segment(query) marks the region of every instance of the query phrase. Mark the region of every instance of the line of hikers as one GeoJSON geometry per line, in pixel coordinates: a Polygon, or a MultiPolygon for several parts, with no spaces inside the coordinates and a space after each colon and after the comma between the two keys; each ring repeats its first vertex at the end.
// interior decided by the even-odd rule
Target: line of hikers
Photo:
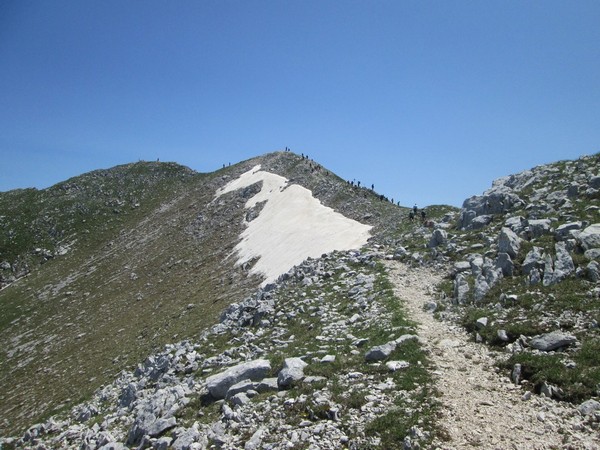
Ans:
{"type": "MultiPolygon", "coordinates": [[[[302,160],[306,160],[310,162],[309,167],[310,165],[311,172],[319,171],[322,170],[322,166],[310,159],[308,155],[301,153],[302,160]]],[[[380,201],[388,201],[393,204],[395,204],[393,197],[390,201],[386,196],[382,194],[377,195],[380,201]]],[[[361,189],[361,182],[353,180],[352,181],[348,180],[347,183],[353,187],[355,186],[361,189]]],[[[373,183],[371,186],[371,191],[375,194],[375,187],[373,183]]],[[[291,149],[285,145],[285,152],[291,152],[291,149]]],[[[398,201],[396,206],[400,206],[400,201],[398,201]]],[[[329,172],[325,171],[326,174],[329,175],[329,172]]],[[[362,186],[364,190],[367,186],[362,186]]],[[[413,216],[411,220],[415,217],[413,216]]]]}

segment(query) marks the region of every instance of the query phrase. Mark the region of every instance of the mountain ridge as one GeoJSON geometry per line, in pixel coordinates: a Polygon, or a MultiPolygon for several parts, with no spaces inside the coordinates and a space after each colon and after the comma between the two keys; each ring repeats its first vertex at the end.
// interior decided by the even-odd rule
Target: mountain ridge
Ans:
{"type": "MultiPolygon", "coordinates": [[[[210,174],[196,174],[185,168],[167,163],[135,163],[118,167],[114,172],[102,170],[68,180],[36,194],[48,196],[38,202],[38,214],[50,220],[32,232],[27,228],[30,216],[21,216],[21,225],[5,224],[0,253],[7,269],[2,270],[4,279],[17,274],[22,266],[38,269],[19,272],[28,275],[2,290],[2,344],[9,350],[1,365],[5,385],[11,389],[0,394],[4,419],[14,416],[14,410],[26,397],[28,414],[39,414],[35,399],[48,397],[46,386],[52,380],[51,404],[59,409],[77,400],[71,395],[81,389],[80,397],[91,394],[88,379],[93,384],[108,382],[124,364],[133,364],[178,335],[197,332],[193,322],[216,317],[229,299],[246,296],[258,286],[259,278],[246,276],[248,267],[237,267],[230,255],[242,230],[245,213],[243,206],[251,190],[228,194],[228,202],[211,203],[218,188],[260,162],[266,169],[296,176],[289,182],[306,183],[325,203],[343,205],[347,214],[362,218],[370,200],[354,189],[344,193],[341,200],[335,198],[336,187],[346,190],[348,184],[334,176],[314,175],[313,163],[297,155],[280,152],[250,159],[210,174]],[[12,262],[4,259],[11,246],[11,231],[24,229],[23,245],[12,262]],[[70,197],[81,192],[100,207],[88,207],[82,218],[79,212],[82,203],[73,202],[70,197]],[[73,229],[79,239],[66,254],[54,256],[64,239],[70,240],[73,229]],[[59,336],[47,344],[30,336],[33,331],[43,336],[59,336]],[[155,171],[167,168],[167,182],[154,179],[155,171]],[[141,307],[148,312],[140,322],[137,318],[141,307]],[[162,319],[161,312],[168,303],[170,312],[162,319]],[[122,190],[125,181],[133,184],[132,190],[122,190]],[[118,316],[106,309],[109,304],[120,312],[118,316]],[[50,203],[53,196],[59,199],[58,205],[50,203]],[[141,172],[141,181],[130,175],[141,172]],[[73,378],[84,378],[86,382],[73,382],[73,378]],[[143,187],[155,183],[158,189],[143,187]],[[48,231],[57,230],[55,239],[48,231]],[[100,372],[96,360],[102,360],[100,372]],[[64,222],[63,229],[55,226],[64,222]]],[[[379,211],[372,215],[372,220],[385,209],[378,205],[379,211]]]]}
{"type": "MultiPolygon", "coordinates": [[[[60,239],[49,253],[33,251],[30,261],[45,263],[0,291],[5,348],[10,349],[0,364],[3,382],[16,392],[0,392],[5,430],[15,430],[51,414],[63,412],[91,395],[93,388],[113,381],[120,369],[129,368],[169,343],[201,334],[231,304],[255,294],[261,278],[248,275],[253,263],[236,265],[234,250],[246,223],[261,211],[245,208],[246,203],[261,187],[254,184],[226,194],[215,202],[216,191],[258,165],[310,190],[322,203],[351,218],[373,226],[373,235],[367,248],[374,250],[358,256],[338,256],[376,267],[378,259],[393,258],[411,265],[426,265],[448,274],[440,286],[435,313],[442,320],[459,322],[478,339],[500,351],[499,370],[523,370],[518,386],[576,402],[595,397],[593,361],[580,358],[595,346],[599,310],[595,300],[582,302],[594,289],[594,256],[589,263],[580,247],[580,234],[591,224],[600,222],[598,155],[545,165],[495,181],[484,194],[466,199],[461,210],[441,205],[426,208],[425,220],[409,220],[409,209],[395,205],[371,189],[354,186],[306,157],[280,151],[250,159],[209,174],[198,174],[173,166],[175,176],[166,183],[162,195],[136,205],[134,195],[125,201],[117,196],[105,199],[98,227],[111,237],[99,239],[92,255],[78,242],[59,255],[60,239]],[[565,383],[567,374],[553,377],[538,359],[548,357],[530,352],[530,338],[553,330],[552,320],[559,319],[559,329],[575,332],[576,346],[569,344],[556,355],[558,363],[567,354],[575,359],[578,367],[568,373],[585,388],[570,389],[565,383]],[[52,376],[48,376],[36,392],[28,382],[46,369],[50,375],[62,374],[61,382],[79,395],[76,400],[57,390],[55,399],[43,392],[52,376]],[[538,277],[558,280],[537,294],[525,261],[536,247],[547,255],[537,260],[538,277]],[[41,404],[22,406],[24,396],[49,400],[50,408],[41,404]],[[54,362],[63,355],[88,362],[88,366],[54,362]],[[55,330],[61,331],[47,342],[30,340],[31,332],[50,338],[55,330]],[[551,314],[547,320],[539,320],[539,303],[551,314]],[[105,311],[108,304],[119,309],[119,318],[105,311]],[[562,275],[568,255],[574,268],[562,275]],[[565,320],[565,305],[577,312],[565,320]],[[34,351],[43,361],[22,357],[34,351]],[[9,424],[6,417],[14,418],[16,409],[23,413],[9,424]],[[98,375],[98,359],[106,372],[98,375]],[[111,213],[121,220],[106,222],[111,213]],[[87,346],[96,350],[84,357],[87,346]],[[86,383],[73,382],[79,375],[86,383]],[[81,325],[95,327],[92,333],[81,325]],[[17,333],[23,326],[29,333],[17,333]],[[580,219],[575,227],[570,221],[580,219]]],[[[300,276],[297,268],[289,271],[308,290],[313,282],[328,296],[327,271],[300,276]]],[[[428,418],[428,439],[439,433],[428,418]]],[[[344,405],[341,410],[350,413],[353,407],[344,405]]],[[[386,435],[380,430],[371,430],[380,437],[386,435]]],[[[343,296],[337,302],[348,302],[343,296]]]]}

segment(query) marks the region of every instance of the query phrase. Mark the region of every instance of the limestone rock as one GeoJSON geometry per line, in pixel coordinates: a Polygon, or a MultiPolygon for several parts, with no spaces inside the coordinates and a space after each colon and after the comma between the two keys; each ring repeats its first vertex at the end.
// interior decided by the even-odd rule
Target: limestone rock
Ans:
{"type": "Polygon", "coordinates": [[[590,280],[594,282],[598,282],[600,279],[600,265],[599,263],[595,261],[591,261],[586,267],[587,273],[587,275],[590,280]]]}
{"type": "Polygon", "coordinates": [[[471,266],[470,262],[466,261],[460,261],[455,263],[453,267],[454,271],[456,274],[470,270],[471,266]]]}
{"type": "Polygon", "coordinates": [[[187,450],[191,448],[192,444],[196,443],[200,437],[200,433],[196,422],[191,428],[185,430],[177,433],[177,437],[172,444],[172,450],[187,450]]]}
{"type": "Polygon", "coordinates": [[[235,405],[244,405],[250,402],[250,398],[244,393],[240,392],[231,397],[231,402],[235,405]]]}
{"type": "Polygon", "coordinates": [[[453,288],[454,297],[458,304],[463,304],[467,303],[468,299],[468,293],[470,289],[469,284],[467,278],[464,274],[460,273],[455,277],[454,283],[454,290],[453,288]]]}
{"type": "Polygon", "coordinates": [[[491,215],[480,215],[482,216],[475,217],[472,221],[470,225],[470,228],[474,230],[483,228],[487,225],[493,220],[493,216],[491,215]]]}
{"type": "Polygon", "coordinates": [[[545,286],[549,286],[553,283],[554,277],[553,259],[552,259],[551,255],[547,254],[546,253],[544,262],[543,285],[545,286]]]}
{"type": "Polygon", "coordinates": [[[520,216],[514,216],[516,217],[511,217],[505,220],[504,226],[509,228],[517,234],[520,234],[527,227],[528,221],[524,217],[520,216]]]}
{"type": "Polygon", "coordinates": [[[533,238],[537,238],[550,233],[551,227],[551,223],[550,219],[533,219],[528,221],[529,236],[533,238]]]}
{"type": "Polygon", "coordinates": [[[390,356],[390,355],[395,349],[397,345],[395,341],[391,341],[385,344],[372,347],[365,355],[365,359],[367,362],[380,361],[385,359],[390,356]]]}
{"type": "Polygon", "coordinates": [[[529,274],[534,269],[540,269],[544,268],[544,258],[543,253],[541,248],[534,246],[527,254],[524,261],[522,265],[522,270],[524,274],[529,274]]]}
{"type": "Polygon", "coordinates": [[[264,435],[266,431],[264,428],[259,428],[244,445],[244,450],[257,450],[260,448],[263,438],[264,435]]]}
{"type": "Polygon", "coordinates": [[[399,346],[406,342],[415,340],[418,341],[419,339],[418,335],[413,334],[405,334],[393,341],[396,345],[397,346],[399,346]]]}
{"type": "Polygon", "coordinates": [[[277,378],[266,378],[255,384],[255,390],[260,393],[262,393],[272,391],[277,391],[278,387],[277,378]]]}
{"type": "Polygon", "coordinates": [[[580,413],[585,416],[589,415],[597,411],[600,411],[600,402],[599,402],[595,400],[591,399],[584,402],[577,408],[580,413]]]}
{"type": "Polygon", "coordinates": [[[585,251],[584,255],[587,259],[591,261],[600,259],[600,248],[594,248],[585,251]]]}
{"type": "Polygon", "coordinates": [[[429,243],[429,247],[433,248],[442,245],[446,243],[448,238],[446,230],[440,229],[439,228],[434,230],[431,236],[429,243]]]}
{"type": "Polygon", "coordinates": [[[143,436],[147,435],[151,437],[157,436],[161,434],[165,431],[176,426],[176,417],[162,418],[157,418],[153,413],[145,412],[137,416],[128,434],[127,444],[131,445],[135,445],[139,443],[143,436]]]}
{"type": "Polygon", "coordinates": [[[335,362],[336,357],[334,356],[336,355],[327,355],[322,358],[321,358],[320,362],[323,363],[331,363],[335,362]]]}
{"type": "Polygon", "coordinates": [[[489,291],[491,287],[484,276],[480,274],[476,277],[473,297],[476,302],[480,302],[489,291]]]}
{"type": "Polygon", "coordinates": [[[559,241],[571,238],[575,234],[580,234],[579,231],[582,227],[582,222],[570,222],[557,227],[554,234],[556,239],[559,241]]]}
{"type": "Polygon", "coordinates": [[[304,378],[304,368],[308,365],[301,358],[295,357],[290,358],[285,358],[283,369],[279,372],[277,380],[278,380],[278,386],[281,388],[290,386],[292,383],[300,381],[304,378]]]}
{"type": "Polygon", "coordinates": [[[550,351],[571,345],[577,342],[577,340],[575,336],[557,330],[549,333],[534,337],[529,342],[530,347],[543,351],[550,351]]]}
{"type": "Polygon", "coordinates": [[[389,361],[386,363],[386,367],[392,372],[407,368],[410,366],[409,362],[405,361],[389,361]]]}
{"type": "Polygon", "coordinates": [[[512,258],[516,258],[520,249],[521,239],[509,228],[503,227],[500,233],[498,241],[498,248],[499,252],[508,253],[512,258]]]}
{"type": "Polygon", "coordinates": [[[556,258],[554,266],[553,283],[557,283],[561,281],[572,273],[573,273],[575,269],[573,261],[570,255],[565,242],[559,242],[555,244],[556,258]]]}
{"type": "Polygon", "coordinates": [[[497,335],[500,340],[504,342],[508,342],[509,340],[506,330],[502,329],[500,329],[497,331],[497,335]]]}
{"type": "Polygon", "coordinates": [[[476,320],[476,327],[480,330],[488,326],[488,318],[486,317],[482,317],[476,320]]]}
{"type": "Polygon", "coordinates": [[[583,230],[579,235],[579,241],[582,247],[586,250],[594,248],[600,248],[600,224],[592,224],[583,230]]]}
{"type": "Polygon", "coordinates": [[[235,384],[245,379],[256,380],[260,380],[264,378],[271,369],[269,360],[259,359],[234,366],[221,373],[208,377],[206,381],[206,386],[211,396],[217,399],[224,398],[229,388],[235,384]]]}
{"type": "Polygon", "coordinates": [[[507,253],[499,253],[496,260],[496,267],[499,268],[504,276],[512,276],[514,269],[514,264],[509,254],[507,253]]]}
{"type": "Polygon", "coordinates": [[[225,396],[225,399],[229,399],[237,394],[242,392],[244,393],[250,390],[255,390],[258,383],[254,382],[249,379],[245,379],[231,386],[228,390],[225,396]]]}

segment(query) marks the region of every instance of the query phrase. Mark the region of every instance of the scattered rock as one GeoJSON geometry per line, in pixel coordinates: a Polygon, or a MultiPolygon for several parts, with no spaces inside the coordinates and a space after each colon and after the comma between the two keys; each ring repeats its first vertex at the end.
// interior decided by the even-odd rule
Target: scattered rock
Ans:
{"type": "Polygon", "coordinates": [[[389,361],[386,363],[386,367],[392,372],[394,372],[403,369],[407,368],[411,365],[406,361],[389,361]]]}
{"type": "Polygon", "coordinates": [[[579,234],[578,238],[581,245],[585,250],[600,248],[600,224],[592,224],[586,228],[579,234]]]}
{"type": "Polygon", "coordinates": [[[576,337],[561,331],[554,331],[549,333],[534,337],[529,342],[530,347],[543,351],[550,351],[569,346],[577,342],[576,337]]]}
{"type": "Polygon", "coordinates": [[[395,350],[397,345],[395,341],[391,341],[387,343],[382,345],[372,347],[365,355],[365,361],[369,362],[380,361],[385,359],[390,356],[393,351],[395,350]]]}
{"type": "Polygon", "coordinates": [[[216,399],[223,399],[231,386],[243,380],[248,379],[257,381],[263,379],[268,374],[271,369],[269,360],[259,359],[234,366],[225,371],[207,378],[206,382],[206,386],[211,396],[216,399]]]}
{"type": "Polygon", "coordinates": [[[521,239],[509,228],[503,227],[500,233],[498,240],[498,248],[499,252],[503,253],[507,253],[512,258],[516,258],[519,252],[521,243],[521,239]]]}
{"type": "Polygon", "coordinates": [[[600,411],[600,402],[599,402],[595,400],[591,399],[586,401],[579,405],[578,410],[582,415],[586,416],[591,414],[597,411],[600,411]]]}
{"type": "Polygon", "coordinates": [[[304,369],[308,364],[301,359],[301,358],[296,357],[291,358],[285,358],[283,369],[279,372],[277,380],[278,380],[278,386],[281,388],[285,388],[290,386],[294,383],[300,381],[304,378],[304,369]]]}

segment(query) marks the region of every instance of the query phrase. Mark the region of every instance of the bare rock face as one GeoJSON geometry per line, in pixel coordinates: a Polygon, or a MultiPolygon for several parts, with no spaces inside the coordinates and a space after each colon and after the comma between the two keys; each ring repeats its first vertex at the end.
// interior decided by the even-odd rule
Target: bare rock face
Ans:
{"type": "Polygon", "coordinates": [[[217,399],[223,399],[230,387],[242,381],[247,379],[255,381],[261,380],[266,377],[271,369],[270,361],[263,359],[256,360],[236,365],[223,372],[208,377],[206,381],[206,386],[211,396],[217,399]]]}

